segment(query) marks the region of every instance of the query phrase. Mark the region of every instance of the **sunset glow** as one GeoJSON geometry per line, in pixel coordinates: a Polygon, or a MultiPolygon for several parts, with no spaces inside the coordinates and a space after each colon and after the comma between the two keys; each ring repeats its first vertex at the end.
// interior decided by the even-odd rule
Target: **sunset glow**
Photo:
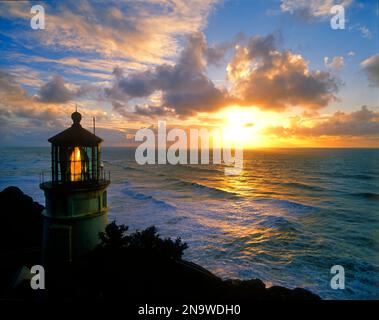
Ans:
{"type": "Polygon", "coordinates": [[[270,112],[263,112],[256,108],[242,108],[235,106],[226,109],[220,112],[220,116],[224,119],[225,124],[222,129],[224,133],[224,141],[226,144],[236,142],[245,148],[255,148],[270,147],[270,139],[265,135],[264,130],[270,126],[277,125],[283,125],[287,122],[280,118],[277,114],[270,112]]]}
{"type": "Polygon", "coordinates": [[[379,0],[96,0],[2,1],[0,6],[0,199],[3,208],[0,248],[3,267],[0,274],[0,301],[23,302],[45,309],[52,302],[58,314],[65,304],[86,305],[89,300],[100,306],[112,305],[107,310],[122,309],[125,319],[198,319],[216,317],[230,319],[257,317],[257,307],[263,307],[265,315],[275,309],[281,313],[287,306],[303,301],[339,300],[354,301],[379,299],[378,236],[379,214],[379,0]]]}
{"type": "Polygon", "coordinates": [[[40,135],[66,125],[65,115],[73,111],[77,104],[84,117],[83,126],[92,127],[92,117],[96,117],[97,130],[106,134],[106,145],[135,146],[134,135],[138,128],[156,126],[157,121],[166,121],[169,127],[219,129],[225,130],[224,144],[235,142],[246,148],[281,147],[379,147],[379,133],[378,81],[379,49],[376,41],[378,22],[374,3],[362,5],[359,10],[347,0],[351,23],[344,31],[329,29],[328,1],[322,5],[322,10],[309,3],[297,1],[269,1],[259,4],[254,1],[230,1],[218,6],[218,1],[200,1],[195,6],[181,0],[166,3],[147,0],[130,10],[131,4],[125,1],[114,7],[112,2],[106,10],[96,3],[89,3],[79,9],[68,1],[59,6],[45,3],[49,23],[46,30],[20,30],[20,26],[29,25],[29,2],[2,2],[0,8],[3,17],[7,17],[0,26],[7,30],[1,39],[4,48],[0,65],[0,107],[2,126],[7,133],[1,136],[0,145],[36,144],[40,135]],[[295,29],[285,28],[282,19],[298,24],[295,29]],[[308,14],[304,22],[297,19],[301,11],[308,14]],[[245,14],[250,14],[247,24],[245,14]]]}

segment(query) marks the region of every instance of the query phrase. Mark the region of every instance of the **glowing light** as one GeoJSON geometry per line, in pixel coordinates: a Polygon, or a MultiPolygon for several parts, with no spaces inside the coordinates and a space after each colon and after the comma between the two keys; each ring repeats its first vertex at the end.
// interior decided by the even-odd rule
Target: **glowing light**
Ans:
{"type": "Polygon", "coordinates": [[[72,181],[79,181],[81,180],[82,172],[81,153],[79,147],[75,147],[70,157],[70,174],[71,172],[70,179],[72,181]]]}

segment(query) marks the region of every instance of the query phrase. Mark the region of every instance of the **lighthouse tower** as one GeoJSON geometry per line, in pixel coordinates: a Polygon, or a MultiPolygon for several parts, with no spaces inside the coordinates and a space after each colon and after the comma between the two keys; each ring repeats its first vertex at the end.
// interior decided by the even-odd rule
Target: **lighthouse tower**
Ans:
{"type": "Polygon", "coordinates": [[[46,208],[43,213],[44,219],[43,250],[46,261],[63,261],[68,262],[74,260],[94,248],[99,241],[99,233],[105,230],[107,223],[107,187],[110,182],[105,176],[101,163],[101,151],[100,146],[102,139],[82,127],[80,123],[82,117],[80,113],[74,112],[71,116],[73,123],[71,127],[47,140],[51,143],[51,181],[42,181],[40,187],[44,192],[45,196],[46,208]]]}

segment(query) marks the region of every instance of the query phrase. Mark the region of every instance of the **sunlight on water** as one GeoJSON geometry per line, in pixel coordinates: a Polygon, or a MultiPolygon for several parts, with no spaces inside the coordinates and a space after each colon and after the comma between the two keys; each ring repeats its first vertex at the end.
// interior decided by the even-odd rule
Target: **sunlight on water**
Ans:
{"type": "MultiPolygon", "coordinates": [[[[200,264],[223,277],[238,278],[260,278],[268,284],[307,288],[326,298],[362,299],[378,298],[379,268],[378,250],[379,210],[379,150],[359,149],[313,149],[259,150],[245,153],[244,169],[239,176],[226,176],[222,166],[212,165],[186,165],[176,166],[156,165],[140,166],[135,163],[133,150],[118,148],[104,148],[103,155],[105,165],[112,173],[112,182],[109,188],[110,219],[130,226],[131,230],[144,228],[155,224],[163,236],[182,237],[189,245],[185,258],[200,264]],[[335,291],[330,288],[330,268],[336,264],[344,265],[346,272],[346,290],[335,291]]],[[[11,149],[1,153],[0,188],[15,184],[43,204],[44,198],[38,187],[38,173],[50,166],[48,149],[11,149]]]]}

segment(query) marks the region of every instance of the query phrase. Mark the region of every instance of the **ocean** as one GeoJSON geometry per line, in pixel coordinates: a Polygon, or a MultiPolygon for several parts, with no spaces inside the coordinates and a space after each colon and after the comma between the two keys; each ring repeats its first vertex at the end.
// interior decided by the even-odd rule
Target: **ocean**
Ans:
{"type": "MultiPolygon", "coordinates": [[[[272,149],[244,151],[244,168],[239,176],[225,176],[223,165],[138,165],[134,159],[134,150],[125,148],[105,148],[102,153],[105,168],[111,172],[111,184],[109,188],[109,219],[128,225],[131,230],[142,229],[155,224],[163,237],[180,237],[189,245],[184,258],[199,264],[223,278],[260,278],[267,286],[276,285],[307,288],[326,299],[379,299],[379,149],[272,149]],[[342,265],[345,270],[345,290],[333,290],[329,284],[333,275],[330,270],[333,265],[342,265]]],[[[0,148],[0,190],[11,185],[17,186],[40,203],[44,204],[44,196],[38,185],[40,172],[50,170],[50,148],[0,148]]]]}

